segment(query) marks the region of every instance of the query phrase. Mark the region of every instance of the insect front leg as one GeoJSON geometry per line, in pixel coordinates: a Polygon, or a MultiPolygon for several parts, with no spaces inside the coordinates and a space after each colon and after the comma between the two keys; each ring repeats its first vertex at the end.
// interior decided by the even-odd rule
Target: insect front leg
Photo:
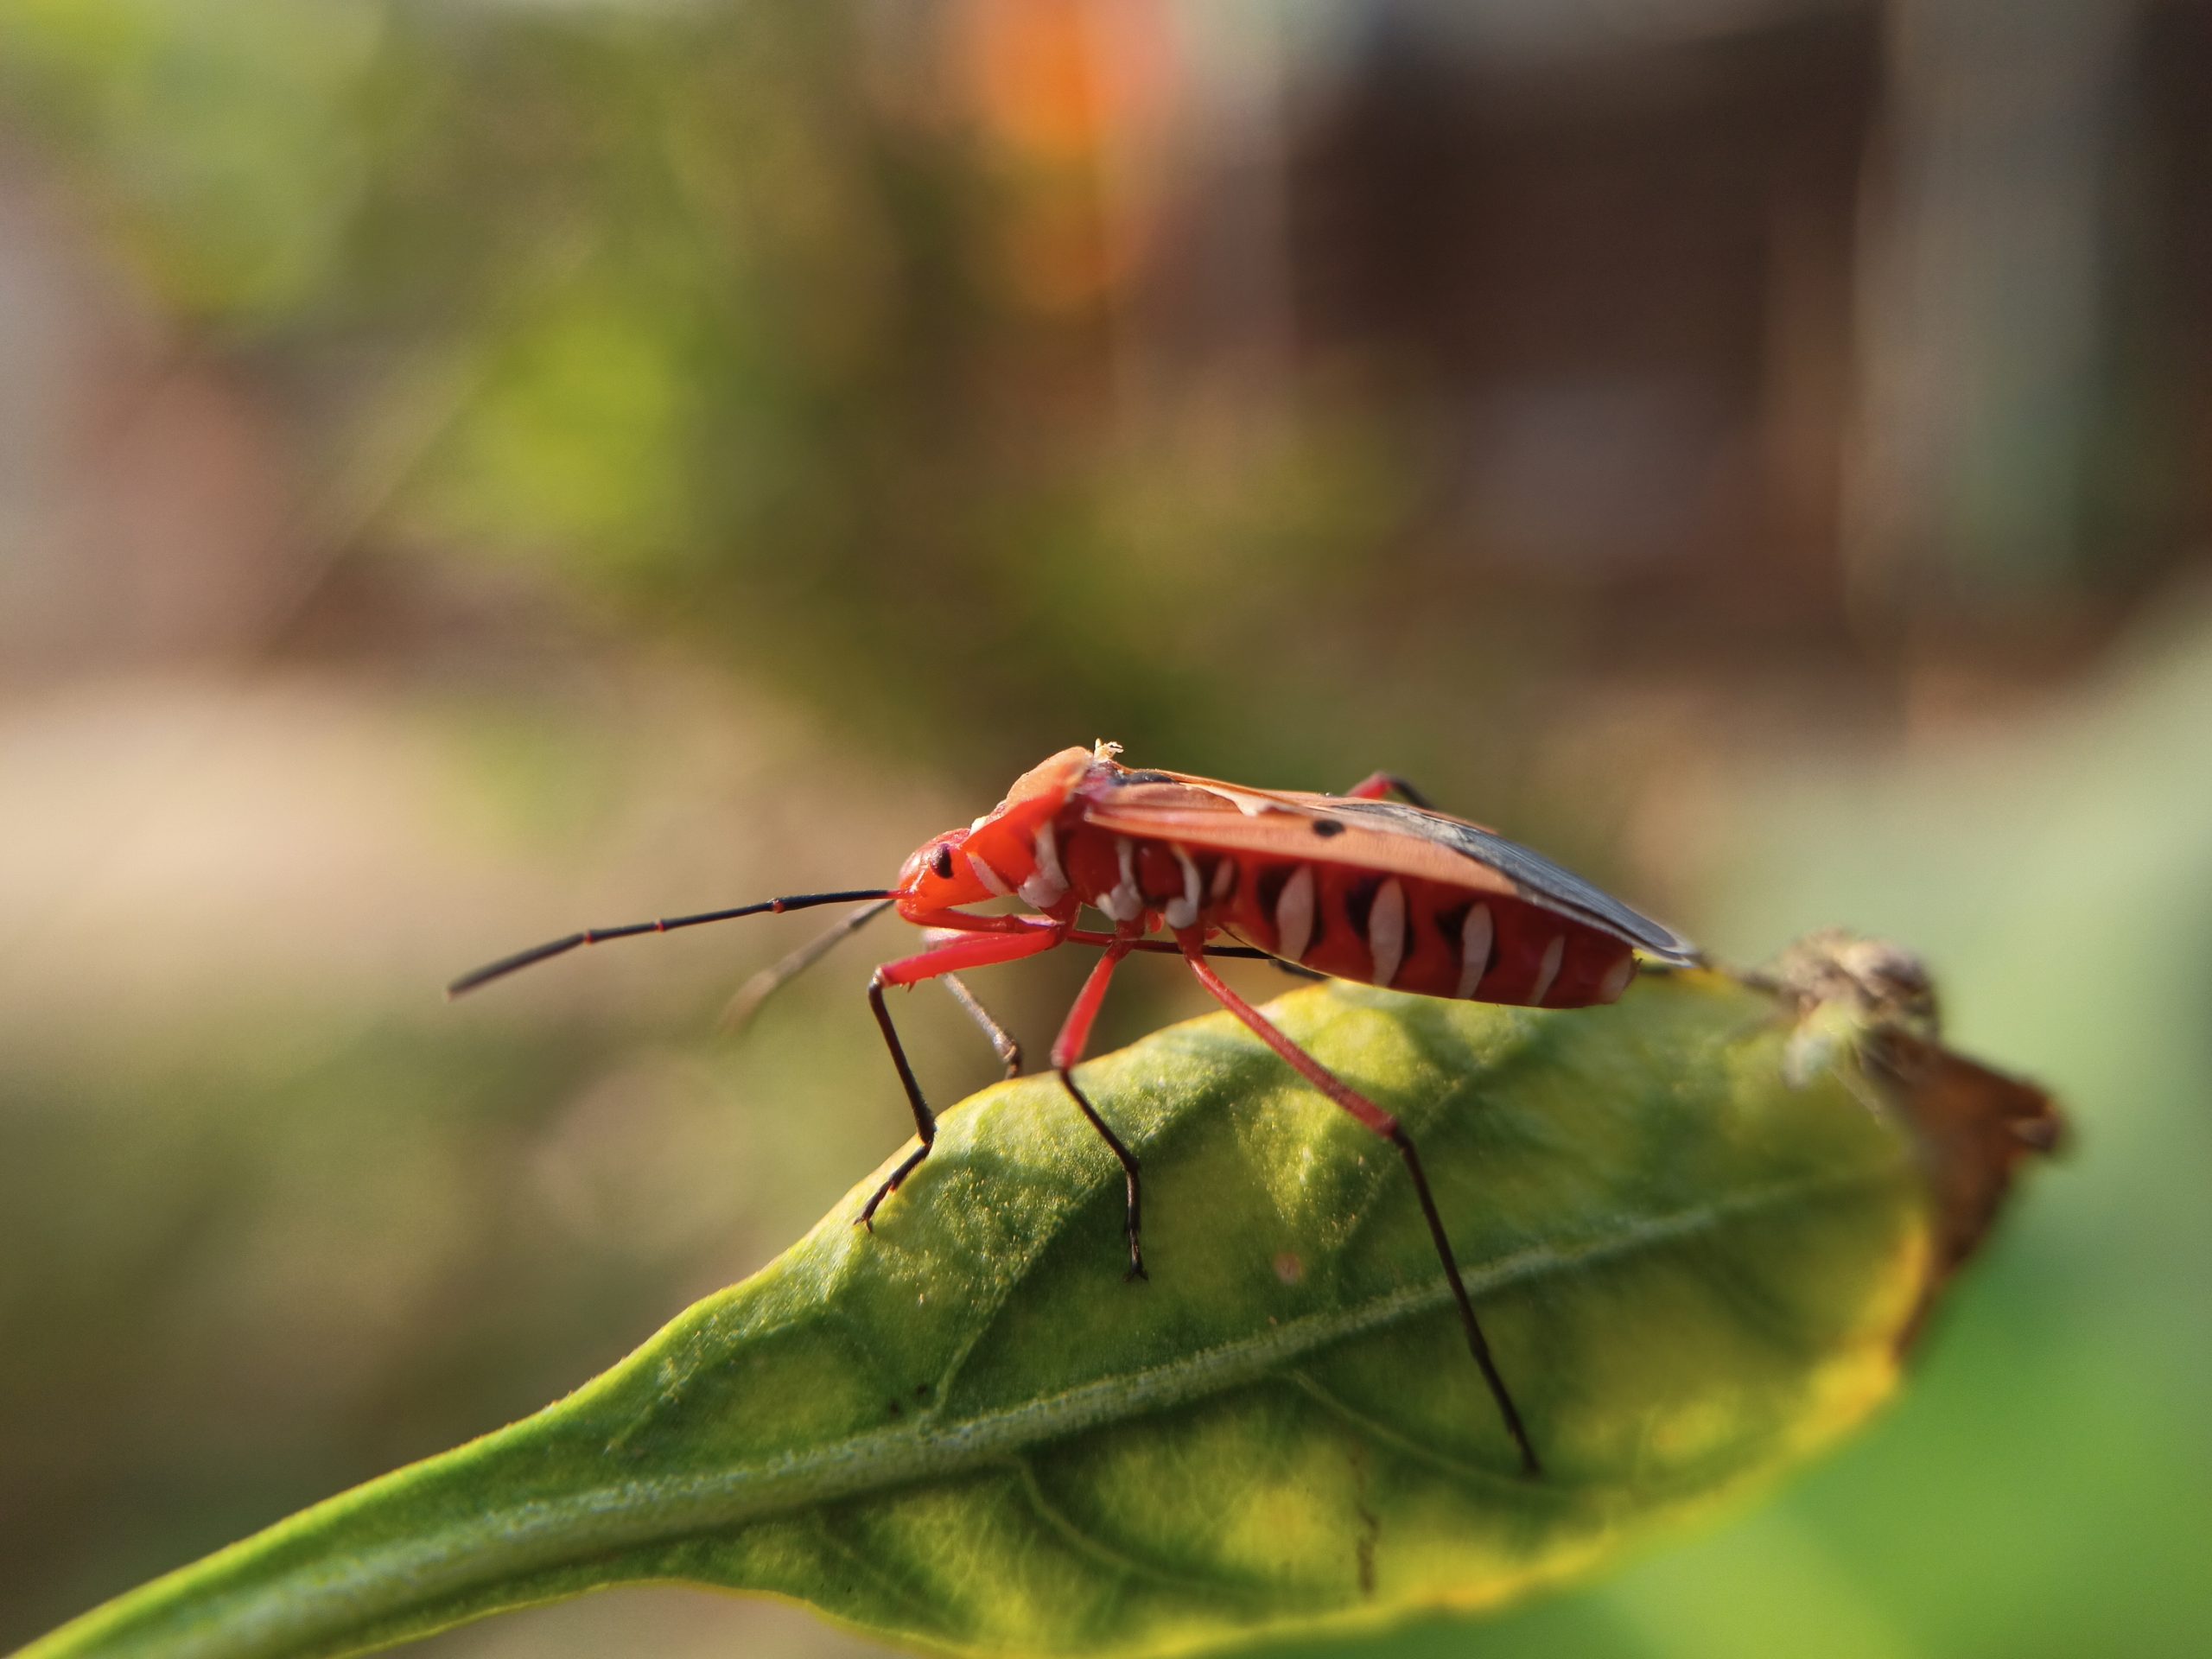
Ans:
{"type": "Polygon", "coordinates": [[[1080,1060],[1115,969],[1134,946],[1123,938],[1107,946],[1070,1012],[1053,1046],[1051,1058],[1057,1076],[1095,1131],[1102,1137],[1124,1170],[1126,1186],[1125,1229],[1130,1262],[1126,1279],[1147,1279],[1141,1243],[1141,1185],[1139,1160],[1105,1122],[1072,1078],[1072,1067],[1080,1060]]]}
{"type": "Polygon", "coordinates": [[[1505,1385],[1481,1330],[1415,1147],[1398,1120],[1334,1076],[1224,983],[1205,960],[1203,938],[1192,932],[1178,936],[1191,967],[1211,994],[1312,1084],[1374,1133],[1394,1144],[1407,1168],[1458,1307],[1469,1348],[1521,1456],[1524,1475],[1540,1475],[1541,1467],[1516,1404],[1505,1385]]]}
{"type": "Polygon", "coordinates": [[[912,1109],[920,1146],[898,1166],[868,1200],[856,1223],[873,1230],[873,1217],[884,1200],[897,1189],[933,1148],[936,1119],[926,1103],[893,1022],[883,994],[887,986],[907,986],[969,969],[1020,959],[1053,948],[1063,942],[1064,929],[1053,925],[1022,928],[1018,931],[970,933],[914,956],[879,966],[871,978],[867,995],[912,1109]]]}

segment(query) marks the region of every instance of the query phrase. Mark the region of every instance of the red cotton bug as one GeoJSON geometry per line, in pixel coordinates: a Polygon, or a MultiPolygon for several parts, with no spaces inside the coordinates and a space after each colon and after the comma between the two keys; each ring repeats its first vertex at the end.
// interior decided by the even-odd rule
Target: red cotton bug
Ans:
{"type": "Polygon", "coordinates": [[[991,1037],[1013,1075],[1020,1052],[954,976],[1077,943],[1103,950],[1050,1051],[1052,1071],[1125,1172],[1128,1278],[1142,1278],[1140,1164],[1072,1078],[1115,969],[1133,950],[1179,952],[1207,991],[1319,1091],[1396,1149],[1406,1166],[1458,1306],[1468,1346],[1530,1476],[1541,1471],[1536,1453],[1484,1337],[1414,1143],[1397,1119],[1330,1072],[1217,977],[1209,957],[1268,957],[1297,970],[1433,996],[1560,1010],[1611,1002],[1637,971],[1637,952],[1676,966],[1699,959],[1689,943],[1554,863],[1484,828],[1439,812],[1402,779],[1378,772],[1344,796],[1261,790],[1117,764],[1116,745],[1062,750],[1022,776],[990,814],[927,841],[906,860],[892,887],[786,896],[740,907],[576,933],[489,964],[453,982],[450,996],[587,944],[837,902],[866,905],[832,933],[837,938],[893,906],[906,921],[955,936],[874,969],[867,994],[912,1109],[919,1144],[876,1190],[855,1221],[872,1229],[874,1214],[931,1152],[937,1128],[886,1007],[885,988],[942,978],[991,1037]],[[962,907],[1013,895],[1029,912],[975,915],[962,907]],[[1086,905],[1113,923],[1110,932],[1076,925],[1086,905]]]}

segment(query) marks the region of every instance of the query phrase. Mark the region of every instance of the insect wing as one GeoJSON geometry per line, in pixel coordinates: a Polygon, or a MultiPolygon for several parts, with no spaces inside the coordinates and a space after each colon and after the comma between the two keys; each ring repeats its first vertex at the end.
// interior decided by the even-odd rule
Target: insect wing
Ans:
{"type": "Polygon", "coordinates": [[[1344,864],[1522,899],[1590,924],[1662,960],[1685,965],[1699,960],[1696,948],[1677,934],[1535,851],[1471,823],[1400,804],[1286,791],[1265,791],[1176,774],[1133,772],[1107,788],[1084,793],[1086,821],[1111,833],[1166,839],[1192,848],[1344,864]]]}
{"type": "Polygon", "coordinates": [[[1467,860],[1502,874],[1522,895],[1576,915],[1599,926],[1652,955],[1684,966],[1700,960],[1694,944],[1548,858],[1482,826],[1398,803],[1329,798],[1328,804],[1336,816],[1383,819],[1402,835],[1428,838],[1467,860]]]}

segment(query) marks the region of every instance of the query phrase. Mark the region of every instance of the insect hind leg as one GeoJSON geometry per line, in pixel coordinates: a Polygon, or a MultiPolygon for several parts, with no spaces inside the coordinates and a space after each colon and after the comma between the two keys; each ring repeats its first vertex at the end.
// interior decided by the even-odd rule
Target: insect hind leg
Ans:
{"type": "Polygon", "coordinates": [[[1224,982],[1205,961],[1203,941],[1196,934],[1179,935],[1187,962],[1210,993],[1306,1079],[1364,1126],[1397,1148],[1414,1186],[1427,1227],[1459,1310],[1468,1347],[1520,1454],[1524,1476],[1537,1477],[1542,1469],[1521,1415],[1482,1332],[1416,1148],[1398,1119],[1339,1080],[1224,982]]]}
{"type": "Polygon", "coordinates": [[[1370,774],[1346,792],[1346,798],[1367,800],[1383,800],[1394,793],[1408,804],[1425,811],[1437,811],[1432,801],[1426,794],[1401,775],[1379,771],[1370,774]]]}
{"type": "Polygon", "coordinates": [[[1395,1123],[1386,1136],[1397,1148],[1412,1179],[1433,1243],[1458,1306],[1468,1346],[1522,1459],[1522,1473],[1532,1478],[1541,1474],[1541,1467],[1515,1402],[1500,1373],[1478,1322],[1414,1143],[1402,1125],[1395,1123]]]}

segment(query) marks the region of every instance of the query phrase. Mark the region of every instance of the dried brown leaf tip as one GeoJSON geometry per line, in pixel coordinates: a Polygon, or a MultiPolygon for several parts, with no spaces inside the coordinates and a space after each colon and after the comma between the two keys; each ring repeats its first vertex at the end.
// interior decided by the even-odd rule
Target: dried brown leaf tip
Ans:
{"type": "Polygon", "coordinates": [[[1933,1041],[1939,1034],[1940,1013],[1932,979],[1919,956],[1892,943],[1832,928],[1809,935],[1785,950],[1769,976],[1804,1012],[1822,1009],[1848,1011],[1867,1024],[1908,1031],[1933,1041]]]}
{"type": "Polygon", "coordinates": [[[1791,947],[1762,978],[1789,1004],[1796,1023],[1784,1063],[1794,1077],[1809,1073],[1847,1046],[1856,1054],[1862,1071],[1916,1134],[1936,1215],[1938,1255],[1920,1314],[1905,1337],[1910,1344],[1947,1281],[1980,1246],[2001,1209],[2022,1160],[2056,1153],[2068,1139],[2065,1122],[2054,1101],[2040,1088],[1954,1052],[1941,1045],[1939,1006],[1931,977],[1918,956],[1896,944],[1833,930],[1809,936],[1791,947]]]}

